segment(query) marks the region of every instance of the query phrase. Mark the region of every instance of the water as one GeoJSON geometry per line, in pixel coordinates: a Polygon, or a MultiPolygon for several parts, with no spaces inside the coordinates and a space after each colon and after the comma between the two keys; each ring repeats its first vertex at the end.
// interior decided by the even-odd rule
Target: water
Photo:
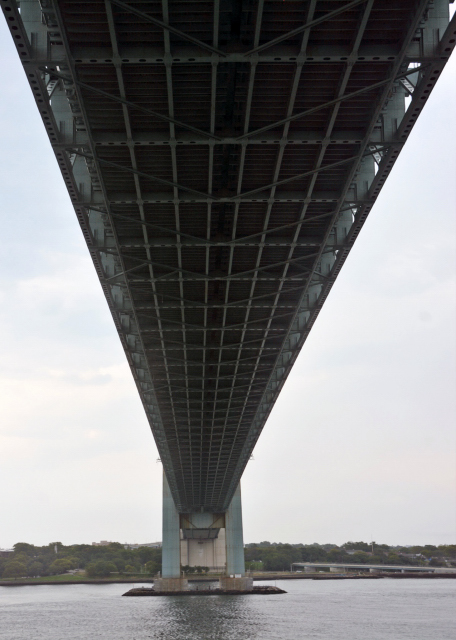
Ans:
{"type": "Polygon", "coordinates": [[[286,595],[257,596],[159,597],[123,598],[119,596],[134,585],[78,585],[10,587],[0,587],[0,640],[147,640],[317,640],[454,640],[456,636],[456,580],[394,580],[384,579],[356,581],[277,581],[277,585],[288,591],[286,595]]]}

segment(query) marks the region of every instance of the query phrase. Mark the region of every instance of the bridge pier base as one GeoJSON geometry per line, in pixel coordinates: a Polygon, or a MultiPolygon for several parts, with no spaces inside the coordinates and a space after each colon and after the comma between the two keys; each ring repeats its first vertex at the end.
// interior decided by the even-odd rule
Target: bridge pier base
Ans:
{"type": "Polygon", "coordinates": [[[154,580],[154,591],[159,592],[179,592],[188,590],[188,580],[183,578],[159,578],[154,580]]]}
{"type": "Polygon", "coordinates": [[[220,578],[220,588],[224,590],[251,591],[253,587],[253,579],[245,577],[245,568],[242,515],[241,492],[239,483],[226,514],[215,514],[207,512],[184,514],[178,512],[165,474],[163,474],[163,526],[162,549],[162,576],[154,582],[155,591],[184,591],[188,589],[188,579],[181,577],[181,564],[193,566],[208,566],[211,571],[224,568],[224,574],[220,578]]]}
{"type": "Polygon", "coordinates": [[[249,577],[236,577],[224,576],[220,578],[219,583],[220,589],[228,591],[253,591],[253,578],[249,577]]]}

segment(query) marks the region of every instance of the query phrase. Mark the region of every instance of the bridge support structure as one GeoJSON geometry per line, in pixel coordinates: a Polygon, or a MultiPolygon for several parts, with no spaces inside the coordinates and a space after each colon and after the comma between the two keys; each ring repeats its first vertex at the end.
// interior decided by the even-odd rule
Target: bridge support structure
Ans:
{"type": "Polygon", "coordinates": [[[225,590],[251,591],[253,587],[252,579],[245,576],[245,568],[243,534],[241,492],[239,484],[228,509],[225,513],[197,512],[183,514],[178,512],[173,499],[166,476],[163,473],[163,518],[162,571],[161,578],[154,581],[154,590],[159,591],[179,591],[188,590],[188,579],[182,576],[182,566],[193,567],[197,566],[208,567],[211,572],[221,574],[219,587],[225,590]]]}
{"type": "Polygon", "coordinates": [[[161,578],[154,580],[154,587],[155,591],[183,591],[188,589],[188,581],[181,577],[180,542],[180,517],[175,505],[166,476],[163,472],[163,492],[162,515],[162,569],[161,578]]]}

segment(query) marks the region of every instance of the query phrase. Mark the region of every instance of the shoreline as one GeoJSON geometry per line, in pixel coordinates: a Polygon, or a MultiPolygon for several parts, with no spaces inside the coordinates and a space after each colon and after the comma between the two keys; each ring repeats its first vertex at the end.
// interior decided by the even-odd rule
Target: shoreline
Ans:
{"type": "MultiPolygon", "coordinates": [[[[378,574],[344,574],[338,575],[332,574],[311,573],[300,575],[281,575],[253,576],[253,581],[302,580],[367,580],[388,578],[397,579],[456,579],[456,572],[446,572],[424,573],[410,572],[402,573],[386,572],[378,574]]],[[[43,586],[48,585],[57,586],[62,585],[95,584],[99,585],[114,584],[133,584],[137,583],[150,584],[154,584],[154,578],[143,578],[139,576],[137,578],[111,579],[52,580],[25,580],[21,579],[4,581],[0,579],[0,586],[14,587],[18,586],[43,586]]],[[[193,582],[208,582],[218,580],[218,577],[190,578],[188,579],[193,582]]]]}

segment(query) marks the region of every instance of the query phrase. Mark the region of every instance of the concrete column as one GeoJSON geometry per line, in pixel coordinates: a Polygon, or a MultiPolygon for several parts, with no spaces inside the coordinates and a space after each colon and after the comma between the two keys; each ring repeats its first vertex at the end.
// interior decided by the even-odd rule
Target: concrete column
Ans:
{"type": "Polygon", "coordinates": [[[163,473],[163,524],[162,547],[162,578],[180,578],[180,521],[179,514],[175,506],[174,502],[166,477],[165,473],[163,473]]]}
{"type": "Polygon", "coordinates": [[[222,576],[219,581],[219,585],[222,590],[230,592],[230,591],[239,592],[249,592],[253,591],[253,578],[247,577],[236,578],[232,578],[228,576],[222,576]]]}
{"type": "Polygon", "coordinates": [[[181,578],[159,578],[154,580],[154,591],[158,592],[175,593],[179,593],[183,591],[188,591],[188,580],[181,578]]]}
{"type": "Polygon", "coordinates": [[[245,568],[242,519],[241,493],[240,484],[239,484],[234,495],[229,508],[225,515],[226,539],[226,573],[228,576],[232,575],[245,576],[245,568]]]}
{"type": "Polygon", "coordinates": [[[346,568],[342,566],[331,566],[330,568],[330,572],[333,573],[344,573],[346,572],[346,568]]]}

